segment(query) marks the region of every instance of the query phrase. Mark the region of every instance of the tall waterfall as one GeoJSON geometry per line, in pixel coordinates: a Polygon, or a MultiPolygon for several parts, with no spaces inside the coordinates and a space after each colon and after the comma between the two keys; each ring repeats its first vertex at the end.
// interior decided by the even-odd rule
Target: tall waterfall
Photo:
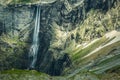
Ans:
{"type": "Polygon", "coordinates": [[[40,23],[40,19],[41,7],[39,6],[37,6],[36,15],[35,22],[35,26],[33,35],[33,39],[31,47],[29,52],[29,56],[31,60],[29,61],[31,61],[30,64],[29,68],[34,68],[37,60],[37,57],[39,45],[39,37],[40,23]]]}

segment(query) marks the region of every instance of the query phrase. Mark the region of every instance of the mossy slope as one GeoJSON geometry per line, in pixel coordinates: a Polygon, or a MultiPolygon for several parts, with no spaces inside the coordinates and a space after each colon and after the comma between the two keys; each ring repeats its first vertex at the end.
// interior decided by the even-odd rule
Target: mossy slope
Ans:
{"type": "Polygon", "coordinates": [[[69,72],[71,76],[75,76],[75,75],[80,73],[83,72],[91,72],[97,75],[105,73],[106,74],[108,74],[109,71],[113,71],[112,73],[119,75],[120,74],[115,72],[120,69],[120,58],[119,60],[120,56],[120,32],[114,31],[107,33],[106,35],[98,39],[93,41],[87,45],[82,47],[82,48],[75,49],[78,51],[74,51],[73,54],[71,53],[72,62],[73,62],[71,67],[66,69],[64,73],[64,74],[66,73],[68,74],[69,72]]]}

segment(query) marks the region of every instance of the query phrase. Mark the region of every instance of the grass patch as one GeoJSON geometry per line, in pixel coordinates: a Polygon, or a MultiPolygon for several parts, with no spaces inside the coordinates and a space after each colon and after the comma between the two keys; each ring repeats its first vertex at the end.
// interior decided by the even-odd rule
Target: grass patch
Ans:
{"type": "MultiPolygon", "coordinates": [[[[32,0],[12,0],[11,4],[12,2],[12,4],[21,3],[30,3],[34,1],[32,0]]],[[[33,0],[36,1],[40,1],[38,0],[33,0]]]]}
{"type": "Polygon", "coordinates": [[[50,78],[50,76],[44,73],[38,72],[34,70],[19,70],[16,69],[12,70],[8,70],[0,72],[0,79],[3,80],[49,80],[50,78]]]}
{"type": "Polygon", "coordinates": [[[13,69],[11,70],[6,70],[1,72],[1,74],[19,74],[17,75],[29,74],[32,75],[30,74],[39,75],[44,74],[36,71],[37,70],[21,70],[17,69],[13,69]]]}
{"type": "Polygon", "coordinates": [[[116,55],[110,58],[105,59],[97,63],[96,65],[101,66],[105,65],[107,63],[111,62],[120,58],[120,54],[118,55],[116,55]]]}
{"type": "Polygon", "coordinates": [[[119,41],[117,42],[116,42],[107,46],[106,46],[102,48],[98,51],[94,53],[94,54],[89,56],[82,60],[83,62],[87,62],[95,59],[98,57],[102,57],[102,56],[106,55],[117,47],[119,47],[120,45],[120,41],[119,41]]]}
{"type": "Polygon", "coordinates": [[[108,39],[102,44],[103,46],[111,41],[117,37],[113,37],[113,38],[108,39]]]}
{"type": "Polygon", "coordinates": [[[82,49],[77,53],[74,55],[73,54],[72,60],[74,61],[86,55],[98,47],[104,42],[108,39],[105,37],[103,37],[101,38],[92,44],[88,46],[87,47],[82,49]]]}

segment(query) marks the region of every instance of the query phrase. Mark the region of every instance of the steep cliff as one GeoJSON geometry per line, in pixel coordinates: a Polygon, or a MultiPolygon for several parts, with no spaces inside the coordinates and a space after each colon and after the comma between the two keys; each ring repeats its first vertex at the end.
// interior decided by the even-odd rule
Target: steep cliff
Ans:
{"type": "Polygon", "coordinates": [[[30,47],[32,43],[32,39],[34,28],[36,12],[36,9],[37,5],[41,5],[41,14],[39,36],[39,47],[35,69],[36,70],[47,73],[51,75],[62,75],[60,74],[66,75],[70,74],[73,76],[70,76],[71,80],[74,79],[78,80],[77,79],[82,72],[91,71],[97,73],[101,73],[107,71],[119,69],[119,45],[120,47],[119,40],[116,42],[112,43],[114,44],[109,44],[109,42],[113,40],[114,42],[114,37],[116,37],[116,35],[120,35],[116,33],[118,32],[119,34],[120,28],[120,1],[118,0],[73,0],[47,0],[43,1],[23,0],[8,0],[4,1],[0,1],[0,70],[13,69],[11,68],[23,69],[27,69],[29,64],[30,64],[30,61],[28,56],[30,47]],[[108,37],[104,36],[107,32],[111,32],[109,31],[113,31],[114,32],[106,35],[110,35],[114,33],[116,34],[109,39],[108,37]],[[111,65],[111,64],[115,62],[118,61],[116,65],[112,67],[111,65]],[[97,50],[97,47],[104,47],[97,50]],[[105,63],[109,64],[101,67],[101,65],[107,64],[105,63]],[[115,54],[115,56],[111,55],[111,54],[115,54]],[[83,70],[82,67],[86,67],[83,70]],[[78,74],[78,76],[74,75],[78,74]],[[98,50],[95,52],[93,51],[98,50]],[[117,54],[118,57],[116,57],[117,54]],[[106,69],[107,66],[108,68],[106,69]]]}

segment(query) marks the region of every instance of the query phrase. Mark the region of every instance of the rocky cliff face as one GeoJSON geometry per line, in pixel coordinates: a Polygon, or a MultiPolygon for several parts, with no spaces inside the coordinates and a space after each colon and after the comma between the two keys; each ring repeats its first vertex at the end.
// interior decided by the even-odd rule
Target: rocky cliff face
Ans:
{"type": "Polygon", "coordinates": [[[23,7],[25,6],[21,7],[13,6],[5,7],[1,6],[0,13],[0,18],[1,26],[0,24],[1,32],[0,40],[1,44],[0,45],[1,49],[0,47],[1,58],[2,58],[0,62],[1,62],[1,69],[8,69],[12,67],[26,68],[28,64],[27,65],[28,61],[27,59],[28,53],[28,51],[30,40],[28,40],[31,32],[32,35],[32,31],[33,27],[30,27],[34,24],[32,22],[34,13],[34,9],[30,9],[29,7],[23,7]],[[23,57],[23,61],[22,59],[23,57]],[[17,65],[14,65],[15,64],[17,65]],[[24,64],[26,65],[23,65],[24,64]]]}
{"type": "MultiPolygon", "coordinates": [[[[40,71],[45,72],[51,75],[60,75],[63,70],[65,67],[69,67],[71,64],[71,60],[68,56],[75,47],[85,43],[89,43],[93,39],[102,37],[106,32],[113,30],[120,30],[119,15],[120,9],[119,0],[73,0],[53,0],[52,2],[45,4],[41,4],[41,18],[40,23],[39,41],[40,45],[39,48],[37,61],[35,69],[40,71]]],[[[22,5],[23,1],[17,1],[17,4],[15,4],[11,1],[8,0],[8,5],[6,6],[1,5],[0,10],[0,51],[1,55],[0,60],[0,70],[8,69],[13,68],[19,68],[24,69],[28,68],[29,63],[28,54],[30,46],[32,42],[32,36],[34,28],[35,20],[36,7],[36,3],[27,4],[23,4],[22,5]]]]}

